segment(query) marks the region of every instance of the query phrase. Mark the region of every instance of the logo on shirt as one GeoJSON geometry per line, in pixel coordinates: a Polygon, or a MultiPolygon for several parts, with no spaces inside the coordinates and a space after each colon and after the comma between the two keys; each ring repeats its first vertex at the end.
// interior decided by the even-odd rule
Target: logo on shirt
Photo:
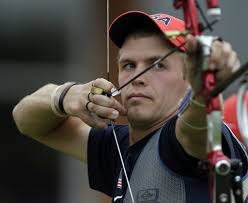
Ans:
{"type": "Polygon", "coordinates": [[[114,202],[116,202],[118,200],[123,198],[123,195],[118,196],[114,197],[114,202]]]}
{"type": "Polygon", "coordinates": [[[155,188],[156,189],[151,189],[141,190],[138,192],[138,196],[136,197],[138,197],[137,202],[140,203],[150,202],[148,203],[152,202],[151,201],[155,203],[157,202],[159,195],[159,190],[155,188]]]}
{"type": "Polygon", "coordinates": [[[118,189],[122,189],[122,178],[119,178],[117,182],[117,187],[118,189]]]}
{"type": "Polygon", "coordinates": [[[121,200],[123,197],[122,193],[123,194],[122,188],[123,186],[122,175],[123,177],[123,169],[121,169],[117,182],[116,189],[116,195],[113,200],[115,202],[121,202],[121,200]]]}

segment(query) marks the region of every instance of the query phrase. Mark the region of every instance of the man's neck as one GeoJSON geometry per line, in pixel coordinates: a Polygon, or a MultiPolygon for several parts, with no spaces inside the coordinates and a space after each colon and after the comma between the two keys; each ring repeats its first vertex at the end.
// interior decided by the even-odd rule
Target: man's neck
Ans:
{"type": "Polygon", "coordinates": [[[171,116],[165,117],[167,118],[161,120],[161,121],[150,123],[150,125],[148,124],[138,125],[132,126],[134,125],[129,124],[129,144],[130,146],[136,143],[141,140],[148,135],[158,129],[162,127],[166,122],[168,120],[177,114],[175,110],[174,112],[169,115],[171,116]]]}
{"type": "Polygon", "coordinates": [[[129,123],[129,144],[130,146],[134,144],[142,139],[151,133],[158,129],[162,127],[166,122],[177,114],[178,106],[177,104],[174,108],[171,108],[171,111],[166,114],[168,115],[165,116],[160,120],[152,122],[151,121],[147,122],[140,122],[138,125],[135,121],[135,124],[129,123]]]}
{"type": "Polygon", "coordinates": [[[132,128],[129,124],[129,144],[130,146],[136,143],[141,140],[148,135],[157,129],[158,129],[163,126],[162,125],[160,126],[161,125],[152,126],[154,127],[143,129],[145,128],[132,128]]]}

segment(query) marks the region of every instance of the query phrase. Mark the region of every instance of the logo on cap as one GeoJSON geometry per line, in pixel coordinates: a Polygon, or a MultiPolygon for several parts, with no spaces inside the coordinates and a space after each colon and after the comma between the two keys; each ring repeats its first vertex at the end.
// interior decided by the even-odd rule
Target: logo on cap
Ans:
{"type": "Polygon", "coordinates": [[[155,14],[157,15],[151,15],[151,17],[155,20],[159,20],[163,21],[165,25],[169,25],[169,24],[171,20],[171,18],[167,16],[168,17],[162,17],[161,15],[155,14]]]}

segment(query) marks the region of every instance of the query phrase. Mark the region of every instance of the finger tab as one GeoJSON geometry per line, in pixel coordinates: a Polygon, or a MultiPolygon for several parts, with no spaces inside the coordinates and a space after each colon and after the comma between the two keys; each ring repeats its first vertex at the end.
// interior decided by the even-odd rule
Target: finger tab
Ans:
{"type": "Polygon", "coordinates": [[[104,90],[104,89],[97,87],[94,86],[92,87],[90,92],[94,95],[100,95],[105,93],[104,90]]]}

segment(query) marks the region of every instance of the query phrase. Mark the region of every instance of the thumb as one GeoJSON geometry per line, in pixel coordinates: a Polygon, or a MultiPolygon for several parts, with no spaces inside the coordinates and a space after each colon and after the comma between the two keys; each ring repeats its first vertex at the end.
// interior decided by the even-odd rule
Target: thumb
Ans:
{"type": "Polygon", "coordinates": [[[197,51],[198,47],[198,43],[196,37],[192,36],[194,35],[188,34],[186,37],[186,45],[185,45],[187,49],[187,53],[190,54],[192,54],[197,51]]]}

